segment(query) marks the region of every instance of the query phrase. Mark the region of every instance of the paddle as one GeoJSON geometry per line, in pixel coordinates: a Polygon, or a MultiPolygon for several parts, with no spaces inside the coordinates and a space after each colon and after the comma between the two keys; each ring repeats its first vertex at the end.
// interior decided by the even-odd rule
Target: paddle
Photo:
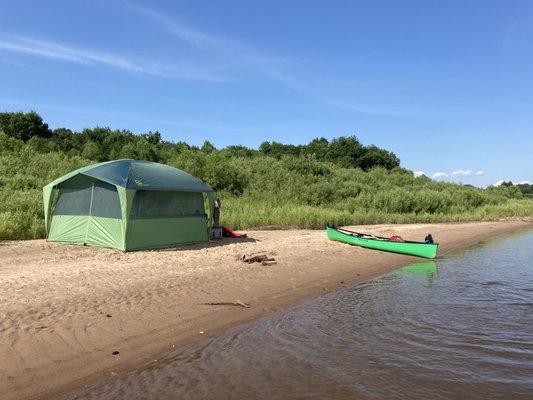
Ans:
{"type": "Polygon", "coordinates": [[[361,233],[342,228],[339,228],[335,226],[331,225],[330,228],[343,232],[349,233],[349,234],[358,236],[359,237],[368,237],[376,239],[379,239],[388,240],[388,238],[384,237],[377,236],[370,234],[361,233]]]}

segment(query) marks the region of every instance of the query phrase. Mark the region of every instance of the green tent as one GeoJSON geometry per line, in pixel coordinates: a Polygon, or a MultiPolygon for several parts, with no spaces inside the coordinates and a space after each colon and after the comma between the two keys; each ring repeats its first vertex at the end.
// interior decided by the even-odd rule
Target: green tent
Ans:
{"type": "Polygon", "coordinates": [[[215,191],[200,180],[176,168],[152,162],[132,160],[117,160],[83,167],[55,180],[43,188],[46,237],[50,241],[108,247],[125,251],[168,247],[190,243],[209,241],[209,232],[212,222],[212,214],[215,191]],[[208,207],[210,214],[205,214],[208,207]]]}

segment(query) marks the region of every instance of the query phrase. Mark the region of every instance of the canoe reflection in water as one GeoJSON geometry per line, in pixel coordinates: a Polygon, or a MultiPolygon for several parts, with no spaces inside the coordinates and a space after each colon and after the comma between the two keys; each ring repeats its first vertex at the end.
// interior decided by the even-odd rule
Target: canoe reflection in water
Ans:
{"type": "Polygon", "coordinates": [[[428,261],[424,262],[419,262],[408,265],[404,267],[400,270],[402,274],[408,274],[414,276],[427,277],[430,282],[437,276],[438,272],[437,263],[434,261],[428,261]]]}

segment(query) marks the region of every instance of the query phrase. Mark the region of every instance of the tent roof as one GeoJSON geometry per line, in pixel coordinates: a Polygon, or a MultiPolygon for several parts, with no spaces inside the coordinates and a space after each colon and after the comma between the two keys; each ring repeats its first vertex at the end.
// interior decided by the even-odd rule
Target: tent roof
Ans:
{"type": "Polygon", "coordinates": [[[118,186],[124,187],[129,189],[146,190],[161,190],[195,192],[213,192],[213,189],[204,183],[199,179],[181,170],[162,164],[146,161],[125,159],[100,163],[87,166],[71,172],[57,179],[45,187],[53,187],[79,174],[85,175],[118,186]]]}

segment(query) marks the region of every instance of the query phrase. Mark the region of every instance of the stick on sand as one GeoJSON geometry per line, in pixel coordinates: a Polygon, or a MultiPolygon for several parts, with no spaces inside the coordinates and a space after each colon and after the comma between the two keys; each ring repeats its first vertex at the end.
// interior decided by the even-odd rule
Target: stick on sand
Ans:
{"type": "Polygon", "coordinates": [[[251,307],[249,304],[238,301],[234,302],[211,302],[203,303],[201,304],[208,305],[216,305],[214,306],[223,305],[234,306],[238,306],[246,308],[250,308],[251,307]]]}

